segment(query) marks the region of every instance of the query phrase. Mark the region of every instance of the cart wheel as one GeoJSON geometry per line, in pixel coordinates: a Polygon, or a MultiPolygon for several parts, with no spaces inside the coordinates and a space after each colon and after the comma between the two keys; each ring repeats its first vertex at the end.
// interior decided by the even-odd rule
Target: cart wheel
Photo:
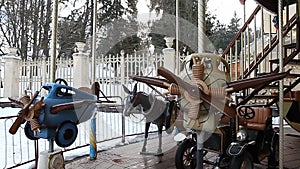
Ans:
{"type": "Polygon", "coordinates": [[[24,132],[27,138],[31,140],[35,140],[40,139],[36,137],[35,138],[34,133],[31,129],[30,122],[28,122],[30,121],[26,122],[24,129],[24,132]]]}
{"type": "Polygon", "coordinates": [[[71,145],[76,139],[78,132],[78,130],[76,124],[72,122],[64,122],[57,128],[56,132],[55,141],[58,146],[63,147],[67,147],[71,145]]]}
{"type": "Polygon", "coordinates": [[[270,168],[274,168],[278,166],[279,164],[279,136],[278,134],[274,134],[272,141],[271,155],[268,158],[268,167],[270,168]]]}
{"type": "Polygon", "coordinates": [[[254,168],[253,159],[251,155],[248,151],[246,151],[241,155],[233,157],[231,161],[230,166],[229,168],[232,169],[252,169],[254,168]]]}
{"type": "Polygon", "coordinates": [[[177,169],[195,169],[196,167],[196,149],[195,147],[192,151],[191,149],[195,146],[196,146],[196,142],[192,140],[188,139],[189,140],[186,140],[179,145],[176,151],[175,160],[175,165],[177,169]]]}

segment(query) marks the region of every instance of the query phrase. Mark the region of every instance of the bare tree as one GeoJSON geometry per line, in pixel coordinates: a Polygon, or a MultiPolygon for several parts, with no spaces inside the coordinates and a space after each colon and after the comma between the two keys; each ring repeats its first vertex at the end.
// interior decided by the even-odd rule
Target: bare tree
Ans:
{"type": "MultiPolygon", "coordinates": [[[[27,59],[29,54],[34,60],[42,51],[44,56],[49,57],[49,44],[51,36],[52,8],[52,0],[0,0],[0,34],[3,38],[5,43],[9,46],[19,48],[21,59],[27,59]]],[[[69,16],[61,19],[59,23],[58,42],[60,44],[62,53],[65,51],[70,53],[70,49],[73,49],[75,41],[85,41],[91,31],[91,20],[92,4],[90,0],[86,0],[84,5],[78,9],[74,9],[69,16]]],[[[124,5],[120,0],[99,0],[98,20],[101,20],[99,27],[102,25],[110,22],[114,19],[118,19],[124,15],[126,11],[136,11],[136,4],[137,0],[126,0],[127,4],[124,5]]],[[[60,5],[74,4],[79,0],[59,0],[60,5]]]]}

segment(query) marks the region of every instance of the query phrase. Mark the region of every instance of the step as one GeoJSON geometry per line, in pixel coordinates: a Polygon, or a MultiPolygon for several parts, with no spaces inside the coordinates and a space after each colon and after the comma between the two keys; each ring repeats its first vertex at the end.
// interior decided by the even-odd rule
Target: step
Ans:
{"type": "Polygon", "coordinates": [[[296,43],[292,43],[284,45],[284,48],[289,49],[295,49],[297,45],[296,43]]]}
{"type": "MultiPolygon", "coordinates": [[[[249,100],[258,99],[273,99],[279,96],[269,95],[256,95],[254,96],[249,100]]],[[[237,99],[241,99],[239,98],[243,99],[243,96],[237,96],[237,99]]]]}
{"type": "Polygon", "coordinates": [[[262,76],[272,74],[269,72],[264,72],[260,73],[257,73],[257,76],[262,76]]]}
{"type": "Polygon", "coordinates": [[[300,76],[300,74],[292,73],[291,73],[286,77],[289,78],[299,78],[300,76]]]}
{"type": "Polygon", "coordinates": [[[279,96],[269,95],[256,95],[250,100],[255,99],[273,99],[278,97],[279,96]]]}
{"type": "MultiPolygon", "coordinates": [[[[292,59],[288,64],[300,65],[300,59],[292,59]]],[[[279,64],[279,59],[273,59],[268,61],[271,63],[274,64],[279,64]]]]}
{"type": "MultiPolygon", "coordinates": [[[[270,84],[266,87],[264,88],[271,89],[278,89],[278,84],[270,84]]],[[[287,88],[289,87],[289,85],[285,85],[282,87],[287,88]]]]}
{"type": "Polygon", "coordinates": [[[285,0],[286,5],[289,5],[297,3],[297,0],[285,0]]]}
{"type": "MultiPolygon", "coordinates": [[[[292,73],[291,73],[285,78],[296,78],[300,77],[300,74],[292,73]]],[[[262,73],[257,73],[257,76],[261,76],[270,74],[270,72],[266,72],[262,73]]]]}

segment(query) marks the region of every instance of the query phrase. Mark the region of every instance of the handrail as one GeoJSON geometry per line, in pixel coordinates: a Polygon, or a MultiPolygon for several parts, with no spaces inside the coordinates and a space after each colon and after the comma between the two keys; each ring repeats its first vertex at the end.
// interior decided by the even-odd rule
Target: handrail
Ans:
{"type": "MultiPolygon", "coordinates": [[[[263,52],[259,52],[261,53],[257,54],[256,59],[249,64],[249,68],[248,66],[243,72],[244,77],[243,78],[247,77],[256,69],[256,65],[260,64],[263,60],[275,47],[278,43],[277,36],[275,36],[271,39],[270,44],[272,45],[267,45],[263,48],[263,52]]],[[[229,53],[231,48],[235,45],[235,42],[241,37],[242,31],[243,33],[254,18],[255,15],[260,11],[261,7],[262,6],[258,5],[251,15],[244,24],[243,26],[229,44],[223,53],[221,57],[225,58],[225,56],[229,53]]],[[[285,31],[283,35],[285,36],[290,30],[297,22],[297,15],[295,14],[287,23],[283,28],[285,31]]],[[[237,78],[240,79],[242,78],[242,75],[241,75],[237,78]]]]}
{"type": "MultiPolygon", "coordinates": [[[[255,64],[255,62],[257,66],[272,50],[273,50],[278,43],[277,35],[273,37],[270,43],[271,43],[271,45],[270,47],[268,43],[264,49],[262,53],[261,51],[256,57],[256,63],[254,60],[249,66],[249,67],[244,70],[244,78],[249,76],[256,68],[255,64]]],[[[283,30],[286,30],[283,32],[283,36],[287,35],[287,34],[293,27],[297,22],[297,14],[295,14],[288,22],[283,28],[283,30]]],[[[239,79],[243,78],[242,77],[240,74],[239,79]]]]}
{"type": "MultiPolygon", "coordinates": [[[[245,98],[243,98],[245,99],[238,104],[240,105],[245,104],[256,94],[262,89],[266,86],[264,85],[260,85],[245,98]]],[[[284,37],[297,22],[297,18],[296,13],[289,21],[286,25],[284,29],[286,29],[284,33],[283,32],[284,37]],[[291,21],[292,23],[289,22],[291,21]],[[293,21],[295,22],[292,22],[293,21]]],[[[293,51],[288,57],[284,58],[284,61],[283,66],[287,65],[293,57],[294,58],[299,52],[299,50],[295,50],[297,51],[293,51]]],[[[259,64],[268,54],[267,52],[259,59],[259,61],[255,64],[259,64]]],[[[268,51],[270,51],[277,45],[278,41],[278,40],[275,36],[274,38],[276,39],[274,47],[273,44],[270,49],[268,51]]],[[[277,72],[279,71],[279,67],[278,67],[272,72],[277,72]]],[[[253,71],[255,67],[254,65],[251,70],[253,71]]],[[[249,76],[251,72],[248,72],[248,74],[249,76]]],[[[261,56],[261,53],[258,55],[261,56]]]]}
{"type": "Polygon", "coordinates": [[[235,42],[241,35],[241,33],[245,31],[249,23],[251,23],[251,22],[254,18],[255,15],[260,11],[261,7],[259,4],[248,19],[244,24],[243,26],[232,40],[227,47],[223,53],[221,57],[225,58],[225,55],[229,53],[230,49],[235,43],[235,42]]]}

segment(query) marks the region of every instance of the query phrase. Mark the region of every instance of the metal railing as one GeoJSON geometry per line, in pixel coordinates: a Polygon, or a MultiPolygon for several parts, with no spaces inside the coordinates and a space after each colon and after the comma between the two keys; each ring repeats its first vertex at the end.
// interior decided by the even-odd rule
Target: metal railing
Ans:
{"type": "MultiPolygon", "coordinates": [[[[142,115],[137,114],[134,118],[122,116],[124,92],[121,84],[125,84],[130,89],[136,83],[129,78],[132,75],[157,76],[157,68],[164,65],[162,55],[151,55],[145,54],[143,55],[99,56],[96,60],[96,80],[100,85],[101,94],[99,99],[102,100],[108,99],[116,102],[112,104],[102,103],[98,105],[98,110],[96,114],[96,141],[98,147],[106,141],[117,139],[120,143],[125,141],[126,136],[131,136],[141,134],[145,131],[145,122],[142,115]]],[[[14,109],[6,108],[1,110],[8,112],[4,114],[0,114],[0,144],[4,145],[0,147],[0,158],[3,159],[0,164],[0,168],[13,168],[26,165],[34,165],[34,162],[37,162],[39,152],[49,150],[49,144],[47,140],[41,139],[37,141],[28,140],[23,131],[23,126],[21,126],[16,134],[12,135],[7,132],[16,118],[17,113],[19,109],[14,109]]],[[[20,61],[20,78],[19,83],[20,91],[26,90],[33,93],[38,90],[43,84],[49,80],[50,64],[49,60],[43,59],[28,61],[20,61]]],[[[89,154],[88,147],[90,144],[89,129],[90,131],[90,121],[78,124],[78,135],[74,143],[69,147],[63,149],[64,153],[71,154],[81,148],[86,148],[83,153],[89,154]]],[[[57,69],[56,73],[57,77],[64,78],[72,87],[73,81],[73,61],[68,59],[59,59],[57,62],[57,69]]],[[[143,83],[139,83],[138,89],[148,93],[153,92],[153,90],[143,83]]],[[[156,125],[151,125],[150,131],[157,131],[156,125]]],[[[181,56],[180,61],[186,56],[181,56]]],[[[157,90],[162,91],[159,87],[157,90]]]]}
{"type": "MultiPolygon", "coordinates": [[[[234,80],[242,79],[256,76],[257,74],[262,73],[269,72],[271,68],[269,62],[271,60],[278,58],[278,44],[277,31],[274,25],[276,21],[276,15],[273,15],[259,6],[257,7],[236,35],[232,40],[221,56],[226,59],[230,65],[231,79],[234,80]]],[[[295,25],[296,25],[298,17],[295,10],[296,6],[292,5],[287,7],[286,6],[283,33],[285,40],[284,39],[285,44],[292,43],[296,41],[295,25]]]]}
{"type": "MultiPolygon", "coordinates": [[[[15,120],[16,116],[6,116],[4,117],[0,117],[0,133],[1,139],[0,144],[3,146],[0,146],[0,158],[2,159],[0,164],[0,168],[13,168],[30,163],[34,166],[33,162],[37,162],[39,152],[48,151],[49,147],[48,141],[44,139],[39,139],[38,141],[28,140],[24,133],[23,127],[20,127],[18,131],[15,135],[11,135],[8,131],[14,120],[15,120]]],[[[140,116],[140,119],[134,119],[127,117],[122,116],[122,105],[102,105],[99,110],[96,114],[96,138],[97,146],[100,147],[103,142],[115,139],[119,139],[117,142],[121,143],[126,140],[121,139],[129,135],[131,136],[143,133],[145,128],[145,123],[142,116],[140,116]],[[105,110],[110,112],[104,112],[105,110]]],[[[70,152],[75,151],[75,149],[86,147],[86,149],[74,156],[79,156],[84,154],[88,155],[89,151],[87,146],[89,146],[90,142],[89,132],[90,128],[90,121],[87,121],[78,125],[78,134],[76,139],[74,143],[69,147],[63,149],[63,152],[70,152]]],[[[156,131],[157,129],[155,125],[151,125],[150,131],[156,131]]],[[[72,158],[73,155],[70,155],[66,158],[72,158]]],[[[16,113],[16,110],[13,110],[12,114],[16,113]]],[[[60,147],[54,146],[55,149],[60,147]]],[[[6,111],[12,111],[11,109],[6,111]]],[[[139,118],[139,115],[135,116],[139,118]]]]}

